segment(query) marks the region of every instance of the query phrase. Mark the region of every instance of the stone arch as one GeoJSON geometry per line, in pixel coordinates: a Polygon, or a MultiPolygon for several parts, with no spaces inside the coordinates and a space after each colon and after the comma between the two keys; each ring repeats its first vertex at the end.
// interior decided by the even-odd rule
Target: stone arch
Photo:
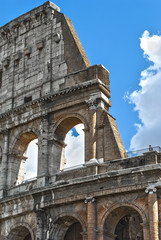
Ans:
{"type": "Polygon", "coordinates": [[[40,131],[38,129],[34,128],[29,128],[25,129],[19,132],[18,135],[17,135],[12,143],[12,145],[10,145],[9,154],[12,154],[16,152],[16,150],[15,150],[17,145],[15,144],[18,144],[18,141],[24,134],[29,133],[33,133],[36,137],[37,138],[39,139],[41,137],[40,135],[40,131]]]}
{"type": "Polygon", "coordinates": [[[81,114],[77,113],[71,113],[67,114],[63,116],[60,117],[58,121],[54,124],[53,128],[52,130],[54,134],[58,126],[60,126],[61,123],[65,120],[69,118],[78,119],[79,124],[80,123],[83,123],[85,128],[85,129],[89,129],[89,125],[87,121],[81,114]]]}
{"type": "Polygon", "coordinates": [[[52,221],[52,225],[49,217],[49,221],[48,221],[51,225],[52,226],[48,227],[47,237],[50,238],[54,237],[55,240],[60,240],[64,239],[66,233],[69,228],[75,223],[80,223],[80,224],[82,228],[82,232],[85,233],[86,233],[87,229],[85,222],[81,216],[79,214],[75,213],[67,212],[63,212],[65,213],[62,213],[57,216],[52,221]]]}
{"type": "Polygon", "coordinates": [[[19,240],[35,240],[34,232],[33,231],[31,227],[30,227],[28,223],[19,223],[21,224],[16,224],[12,226],[11,225],[10,231],[7,237],[7,240],[10,240],[14,239],[19,240]]]}
{"type": "Polygon", "coordinates": [[[59,219],[70,216],[70,217],[74,218],[78,221],[79,221],[82,226],[83,230],[83,232],[86,232],[87,230],[86,222],[85,221],[81,216],[80,214],[73,212],[64,212],[56,216],[53,220],[55,222],[59,219]]]}
{"type": "Polygon", "coordinates": [[[116,203],[108,209],[107,210],[104,214],[101,220],[100,226],[103,231],[112,236],[115,236],[115,231],[116,227],[120,220],[126,216],[129,216],[136,215],[140,216],[141,222],[142,223],[147,223],[147,217],[145,213],[142,208],[138,205],[133,203],[116,203]]]}
{"type": "MultiPolygon", "coordinates": [[[[64,141],[67,133],[68,133],[68,131],[78,124],[84,124],[84,128],[87,129],[88,129],[88,125],[87,121],[81,114],[75,113],[70,113],[66,115],[61,115],[53,127],[50,131],[52,131],[53,137],[54,139],[53,144],[51,148],[53,148],[51,150],[54,156],[55,162],[54,170],[51,172],[59,172],[59,171],[64,169],[66,160],[65,159],[65,149],[66,145],[64,141]]],[[[86,148],[87,144],[86,142],[88,138],[86,137],[87,133],[85,130],[84,139],[84,158],[86,162],[86,148]]],[[[53,166],[52,161],[53,161],[51,158],[50,163],[51,161],[51,166],[53,166]]]]}
{"type": "Polygon", "coordinates": [[[25,164],[27,157],[26,158],[26,153],[29,143],[33,140],[40,137],[39,131],[34,128],[27,128],[26,131],[24,130],[20,132],[19,133],[15,138],[12,144],[12,148],[10,145],[9,161],[8,172],[8,186],[11,186],[19,184],[23,182],[26,171],[25,170],[25,164]]]}

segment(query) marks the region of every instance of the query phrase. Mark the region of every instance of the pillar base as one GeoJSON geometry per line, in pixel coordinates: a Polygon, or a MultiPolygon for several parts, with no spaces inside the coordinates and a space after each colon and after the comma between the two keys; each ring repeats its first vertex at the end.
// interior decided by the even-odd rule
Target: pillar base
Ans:
{"type": "Polygon", "coordinates": [[[48,185],[49,180],[49,176],[44,175],[42,176],[38,176],[37,179],[37,187],[43,187],[48,185]]]}

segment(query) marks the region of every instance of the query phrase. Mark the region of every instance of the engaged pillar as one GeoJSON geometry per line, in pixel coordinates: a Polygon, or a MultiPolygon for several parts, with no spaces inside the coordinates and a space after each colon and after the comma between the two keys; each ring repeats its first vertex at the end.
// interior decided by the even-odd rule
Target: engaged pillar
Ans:
{"type": "Polygon", "coordinates": [[[89,120],[90,124],[89,133],[89,143],[90,141],[89,156],[90,160],[92,160],[96,159],[96,109],[97,103],[96,99],[92,100],[87,101],[87,102],[89,109],[89,120]]]}
{"type": "Polygon", "coordinates": [[[8,151],[9,137],[9,133],[8,129],[5,130],[3,134],[4,134],[4,142],[2,156],[2,165],[1,180],[1,189],[5,190],[7,186],[7,177],[8,161],[8,151]]]}
{"type": "Polygon", "coordinates": [[[48,119],[48,115],[44,115],[43,117],[42,115],[41,122],[42,131],[41,134],[41,141],[38,142],[39,152],[39,156],[38,173],[39,176],[44,175],[48,176],[48,124],[49,126],[48,119]]]}
{"type": "Polygon", "coordinates": [[[158,218],[158,206],[157,193],[157,189],[154,187],[148,187],[145,191],[147,194],[148,192],[148,204],[149,218],[150,234],[150,240],[159,240],[159,235],[158,218]]]}
{"type": "Polygon", "coordinates": [[[39,240],[43,240],[43,220],[45,217],[44,218],[44,214],[43,210],[39,209],[41,210],[38,210],[36,211],[37,219],[36,235],[36,239],[39,240]]]}
{"type": "Polygon", "coordinates": [[[87,230],[88,240],[96,240],[96,203],[95,198],[91,197],[85,199],[85,203],[87,204],[87,230]]]}

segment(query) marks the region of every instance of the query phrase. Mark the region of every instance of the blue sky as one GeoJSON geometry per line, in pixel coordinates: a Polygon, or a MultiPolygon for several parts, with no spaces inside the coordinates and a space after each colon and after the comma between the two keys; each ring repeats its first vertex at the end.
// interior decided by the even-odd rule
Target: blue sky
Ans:
{"type": "MultiPolygon", "coordinates": [[[[143,102],[151,102],[151,95],[146,94],[146,98],[144,98],[145,86],[139,86],[141,79],[141,72],[150,66],[155,65],[156,58],[150,57],[152,54],[156,56],[152,51],[156,42],[160,44],[161,26],[161,13],[160,15],[161,4],[161,0],[137,0],[133,1],[127,0],[95,0],[91,1],[83,0],[79,1],[71,0],[55,0],[54,3],[60,7],[61,11],[71,19],[89,59],[92,64],[102,64],[110,71],[112,109],[111,107],[110,112],[117,120],[117,124],[126,149],[129,150],[130,146],[134,148],[142,148],[148,146],[148,144],[157,145],[161,145],[160,137],[161,132],[157,131],[157,137],[155,140],[155,134],[152,135],[153,130],[151,125],[147,125],[147,122],[145,118],[147,106],[143,102]],[[140,44],[140,39],[145,40],[141,49],[140,44]],[[146,29],[150,34],[142,36],[146,29]],[[124,97],[128,93],[128,97],[132,103],[130,105],[128,99],[124,97]],[[144,138],[140,135],[134,136],[144,131],[144,138]],[[144,111],[139,107],[143,105],[144,111]],[[154,35],[159,37],[154,39],[154,35]],[[146,50],[146,44],[149,44],[147,48],[146,50]],[[141,92],[135,91],[140,89],[141,92]],[[138,141],[142,142],[139,145],[138,141]]],[[[9,0],[5,1],[0,0],[0,26],[1,26],[13,19],[39,5],[43,4],[46,1],[38,0],[9,0]]],[[[149,117],[149,121],[155,116],[153,112],[149,117]]],[[[158,84],[155,89],[160,90],[160,85],[158,84]]],[[[160,109],[160,104],[156,102],[157,108],[160,109]]],[[[156,71],[160,71],[160,64],[156,71]]],[[[146,79],[149,79],[149,75],[146,75],[146,79]]],[[[160,125],[154,125],[156,129],[160,125]]],[[[161,45],[157,44],[159,50],[161,45]]],[[[149,82],[145,82],[149,86],[149,82]]],[[[153,90],[153,83],[151,87],[153,90]]]]}

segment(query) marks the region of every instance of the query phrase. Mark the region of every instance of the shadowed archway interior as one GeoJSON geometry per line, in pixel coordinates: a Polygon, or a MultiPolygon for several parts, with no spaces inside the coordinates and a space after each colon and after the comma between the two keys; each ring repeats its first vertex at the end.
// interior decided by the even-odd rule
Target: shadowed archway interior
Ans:
{"type": "Polygon", "coordinates": [[[65,240],[72,240],[70,239],[75,240],[81,240],[83,239],[81,234],[82,230],[81,224],[79,222],[75,222],[77,223],[72,224],[67,231],[65,236],[64,239],[65,240]]]}
{"type": "Polygon", "coordinates": [[[7,240],[32,240],[32,239],[31,235],[29,231],[26,227],[20,226],[21,227],[17,227],[13,229],[12,230],[7,238],[7,240]]]}
{"type": "Polygon", "coordinates": [[[140,215],[134,208],[126,206],[122,206],[117,208],[110,213],[106,219],[104,226],[104,230],[105,232],[114,236],[116,240],[143,240],[143,229],[141,225],[142,221],[142,219],[140,215]]]}

